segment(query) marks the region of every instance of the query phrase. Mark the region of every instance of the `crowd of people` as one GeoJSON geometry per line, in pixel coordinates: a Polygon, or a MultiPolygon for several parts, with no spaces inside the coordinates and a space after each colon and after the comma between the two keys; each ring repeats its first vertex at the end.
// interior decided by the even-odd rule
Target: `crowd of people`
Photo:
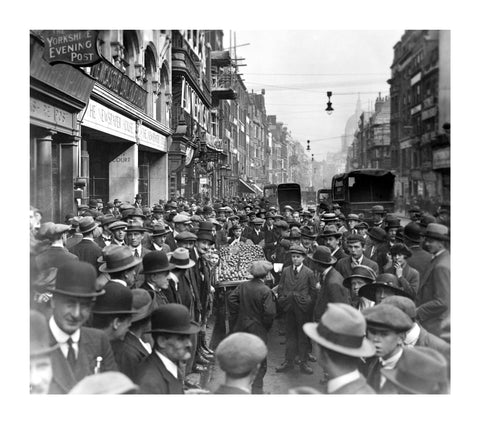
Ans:
{"type": "Polygon", "coordinates": [[[138,194],[132,202],[115,200],[104,205],[100,199],[93,199],[60,222],[44,222],[41,210],[30,208],[30,339],[30,392],[69,394],[89,393],[186,394],[210,393],[191,377],[206,371],[217,362],[226,377],[213,394],[263,394],[268,355],[268,335],[274,323],[285,338],[285,360],[274,372],[279,373],[313,373],[312,364],[316,362],[323,376],[317,387],[290,387],[289,393],[363,394],[426,393],[449,393],[450,369],[450,212],[445,206],[434,216],[415,206],[409,209],[409,223],[403,226],[400,219],[376,204],[368,215],[343,214],[339,205],[326,202],[298,211],[287,205],[280,209],[263,198],[195,199],[176,198],[146,207],[138,194]],[[250,263],[251,280],[226,288],[219,279],[220,248],[244,243],[261,246],[266,259],[250,263]],[[207,325],[213,325],[213,331],[207,333],[207,325]]]}

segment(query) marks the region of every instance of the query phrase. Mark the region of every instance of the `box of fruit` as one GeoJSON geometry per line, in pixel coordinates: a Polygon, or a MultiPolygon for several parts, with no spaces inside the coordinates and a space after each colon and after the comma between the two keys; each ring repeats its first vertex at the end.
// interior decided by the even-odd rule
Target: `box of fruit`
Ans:
{"type": "Polygon", "coordinates": [[[264,250],[261,246],[240,242],[234,245],[229,245],[221,246],[220,251],[219,276],[219,284],[224,286],[237,285],[252,278],[252,275],[248,272],[251,262],[259,260],[265,260],[264,250]]]}

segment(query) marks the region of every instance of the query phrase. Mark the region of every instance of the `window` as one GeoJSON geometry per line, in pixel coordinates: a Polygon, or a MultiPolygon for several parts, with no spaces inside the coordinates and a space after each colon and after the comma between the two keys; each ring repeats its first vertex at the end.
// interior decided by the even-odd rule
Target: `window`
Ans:
{"type": "Polygon", "coordinates": [[[219,136],[218,131],[218,121],[217,112],[216,110],[212,110],[211,113],[211,122],[212,134],[214,137],[218,137],[219,136]]]}

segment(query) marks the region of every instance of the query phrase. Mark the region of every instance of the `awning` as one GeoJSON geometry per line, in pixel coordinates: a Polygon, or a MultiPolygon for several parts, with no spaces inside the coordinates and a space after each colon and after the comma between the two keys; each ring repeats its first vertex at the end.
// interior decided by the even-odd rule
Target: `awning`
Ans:
{"type": "Polygon", "coordinates": [[[238,187],[238,191],[242,193],[249,193],[256,194],[255,189],[248,184],[247,182],[240,178],[238,180],[239,184],[238,187]]]}

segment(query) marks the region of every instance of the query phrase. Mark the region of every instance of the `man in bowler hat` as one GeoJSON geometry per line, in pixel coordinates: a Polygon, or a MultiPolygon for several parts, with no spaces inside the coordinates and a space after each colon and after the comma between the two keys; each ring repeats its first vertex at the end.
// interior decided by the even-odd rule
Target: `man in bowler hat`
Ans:
{"type": "Polygon", "coordinates": [[[80,219],[79,224],[79,230],[83,236],[82,240],[71,248],[70,252],[78,257],[80,261],[83,261],[91,264],[96,269],[98,269],[98,264],[97,260],[102,254],[102,250],[94,240],[94,230],[98,227],[98,223],[90,216],[85,216],[80,219]]]}
{"type": "Polygon", "coordinates": [[[63,394],[69,392],[76,383],[86,376],[95,373],[117,369],[112,350],[107,336],[100,330],[89,328],[83,326],[89,318],[95,299],[99,296],[104,294],[104,291],[95,291],[96,273],[95,267],[87,263],[70,261],[58,269],[52,301],[53,314],[49,321],[50,339],[50,345],[60,344],[60,348],[52,353],[53,377],[50,386],[49,392],[63,394]]]}
{"type": "Polygon", "coordinates": [[[152,334],[154,342],[153,351],[140,366],[135,380],[140,387],[140,392],[144,394],[184,394],[183,379],[179,367],[181,362],[185,362],[193,355],[190,335],[200,332],[200,326],[196,323],[191,321],[188,309],[184,306],[179,304],[166,304],[153,311],[151,318],[151,329],[147,332],[152,334]]]}

